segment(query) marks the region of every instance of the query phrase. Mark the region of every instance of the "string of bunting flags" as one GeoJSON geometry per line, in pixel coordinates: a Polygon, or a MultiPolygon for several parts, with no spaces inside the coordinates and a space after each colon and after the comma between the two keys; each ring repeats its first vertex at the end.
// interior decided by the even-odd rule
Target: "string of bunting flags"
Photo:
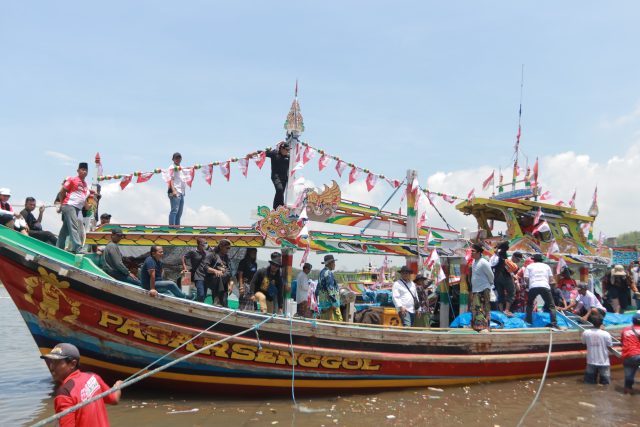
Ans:
{"type": "MultiPolygon", "coordinates": [[[[214,167],[218,167],[225,180],[230,181],[232,163],[237,163],[242,175],[247,177],[250,161],[254,160],[257,167],[261,170],[266,160],[266,151],[271,148],[265,148],[248,154],[242,157],[233,157],[225,161],[216,161],[205,164],[195,164],[191,166],[179,166],[175,165],[164,168],[156,168],[147,172],[137,171],[126,174],[100,175],[96,178],[100,182],[114,180],[120,180],[120,187],[124,190],[130,183],[145,183],[156,175],[160,174],[165,182],[169,182],[178,171],[187,185],[191,187],[195,178],[196,171],[200,169],[207,184],[212,185],[214,167]]],[[[325,150],[314,147],[305,142],[300,142],[297,149],[295,165],[289,173],[292,177],[318,154],[318,170],[322,171],[329,166],[331,161],[335,161],[335,171],[341,178],[349,167],[348,183],[353,184],[364,174],[367,191],[372,191],[380,180],[384,180],[394,189],[404,185],[403,181],[387,177],[382,174],[375,173],[368,169],[346,161],[337,156],[329,154],[325,150]]],[[[440,192],[436,192],[415,186],[416,189],[420,189],[429,199],[433,204],[433,196],[437,196],[449,203],[468,200],[474,197],[472,193],[468,199],[440,192]]],[[[98,162],[98,170],[102,173],[102,165],[98,162]]]]}

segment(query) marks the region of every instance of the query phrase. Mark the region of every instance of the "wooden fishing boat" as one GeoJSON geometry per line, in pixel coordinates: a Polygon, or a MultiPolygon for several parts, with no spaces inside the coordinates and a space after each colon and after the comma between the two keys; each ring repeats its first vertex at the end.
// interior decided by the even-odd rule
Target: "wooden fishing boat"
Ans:
{"type": "MultiPolygon", "coordinates": [[[[257,332],[237,337],[194,356],[142,382],[142,386],[225,395],[236,393],[269,396],[278,393],[289,393],[293,384],[297,393],[335,393],[349,391],[376,391],[399,388],[540,377],[543,372],[552,338],[549,375],[560,375],[581,372],[585,367],[585,348],[581,342],[579,330],[552,331],[548,329],[507,330],[481,334],[468,330],[400,328],[335,323],[276,316],[263,324],[257,332]]],[[[86,258],[68,253],[0,226],[0,278],[20,312],[41,352],[46,353],[59,341],[71,342],[81,350],[83,368],[95,371],[112,380],[126,377],[151,363],[217,322],[212,329],[177,351],[169,359],[190,353],[226,337],[246,330],[266,318],[258,313],[236,311],[166,296],[152,297],[143,289],[113,280],[86,258]]],[[[612,366],[620,365],[620,360],[612,356],[612,366]]]]}

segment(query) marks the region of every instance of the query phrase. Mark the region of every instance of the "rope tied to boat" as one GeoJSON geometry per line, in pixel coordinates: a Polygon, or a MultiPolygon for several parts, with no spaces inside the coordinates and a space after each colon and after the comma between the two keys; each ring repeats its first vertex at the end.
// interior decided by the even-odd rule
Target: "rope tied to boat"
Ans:
{"type": "Polygon", "coordinates": [[[184,361],[198,354],[208,350],[220,344],[243,335],[253,330],[256,330],[261,326],[274,318],[277,315],[273,314],[265,319],[242,331],[224,338],[185,355],[135,378],[129,379],[118,386],[115,386],[106,391],[94,396],[87,400],[73,406],[63,411],[32,425],[31,427],[41,427],[57,420],[95,401],[103,398],[116,391],[121,390],[144,379],[162,371],[176,364],[184,361]]]}

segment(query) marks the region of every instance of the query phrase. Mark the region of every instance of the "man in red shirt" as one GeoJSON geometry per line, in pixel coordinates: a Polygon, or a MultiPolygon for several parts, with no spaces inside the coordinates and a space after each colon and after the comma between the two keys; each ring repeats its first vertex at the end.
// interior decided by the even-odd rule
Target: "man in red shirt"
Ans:
{"type": "Polygon", "coordinates": [[[80,252],[83,244],[79,228],[83,226],[80,217],[83,208],[90,191],[85,179],[88,173],[88,165],[85,161],[78,165],[78,176],[67,178],[63,184],[58,197],[61,202],[61,211],[63,224],[59,233],[57,244],[59,248],[64,249],[66,244],[67,236],[71,241],[71,252],[77,253],[80,252]]]}
{"type": "Polygon", "coordinates": [[[633,324],[631,326],[624,328],[621,332],[622,354],[624,370],[624,394],[634,394],[633,389],[634,379],[636,372],[640,366],[640,312],[633,315],[632,320],[633,324]]]}
{"type": "MultiPolygon", "coordinates": [[[[96,374],[79,371],[79,365],[80,353],[74,345],[66,343],[59,343],[47,354],[40,357],[45,360],[55,382],[58,386],[55,392],[54,402],[55,412],[59,413],[81,402],[87,401],[94,396],[110,389],[104,382],[101,377],[96,374]]],[[[62,417],[59,421],[60,427],[81,426],[90,426],[100,427],[109,425],[105,403],[114,405],[118,403],[122,392],[118,390],[77,410],[62,417]]],[[[117,381],[113,387],[119,386],[123,381],[117,381]]]]}

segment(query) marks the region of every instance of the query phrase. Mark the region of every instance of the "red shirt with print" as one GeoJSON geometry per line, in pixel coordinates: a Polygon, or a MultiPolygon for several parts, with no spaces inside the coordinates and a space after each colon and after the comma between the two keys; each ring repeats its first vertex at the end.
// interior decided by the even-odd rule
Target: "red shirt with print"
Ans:
{"type": "MultiPolygon", "coordinates": [[[[54,399],[55,412],[59,413],[77,404],[85,401],[94,396],[110,389],[99,375],[92,373],[76,370],[67,376],[67,377],[56,391],[54,399]]],[[[110,404],[118,403],[113,393],[103,398],[93,402],[61,418],[59,422],[60,427],[83,426],[101,427],[109,425],[105,403],[110,404]]]]}
{"type": "Polygon", "coordinates": [[[623,359],[633,356],[640,355],[640,327],[632,325],[623,329],[621,332],[622,354],[623,359]]]}

